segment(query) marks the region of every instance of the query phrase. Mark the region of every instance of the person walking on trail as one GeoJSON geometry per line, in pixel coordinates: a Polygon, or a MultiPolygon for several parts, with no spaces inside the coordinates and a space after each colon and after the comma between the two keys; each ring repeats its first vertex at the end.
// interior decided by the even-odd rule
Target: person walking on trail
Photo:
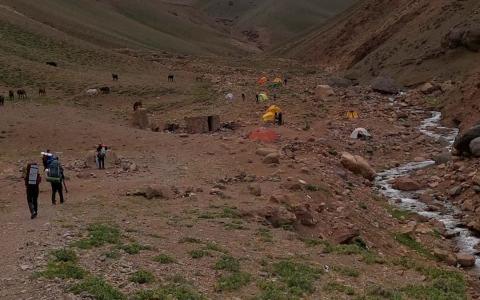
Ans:
{"type": "Polygon", "coordinates": [[[245,101],[246,100],[246,96],[245,93],[242,93],[241,97],[242,95],[242,101],[245,101]]]}
{"type": "Polygon", "coordinates": [[[28,205],[31,215],[31,219],[36,218],[38,213],[38,206],[39,186],[41,182],[41,178],[39,166],[37,163],[29,163],[27,166],[25,175],[24,179],[26,188],[27,200],[28,205]]]}
{"type": "Polygon", "coordinates": [[[53,157],[53,156],[49,149],[47,149],[46,152],[42,152],[42,162],[44,169],[44,170],[48,169],[48,166],[51,161],[52,161],[53,157]]]}
{"type": "Polygon", "coordinates": [[[98,168],[101,169],[105,169],[105,160],[106,156],[107,148],[105,145],[99,144],[96,150],[97,155],[97,160],[98,168]]]}
{"type": "Polygon", "coordinates": [[[54,157],[52,161],[50,162],[49,167],[47,173],[47,179],[51,184],[52,191],[52,195],[51,199],[52,201],[52,205],[56,205],[56,195],[58,191],[60,199],[60,203],[63,204],[64,202],[63,190],[64,172],[63,168],[60,163],[58,157],[54,157]]]}

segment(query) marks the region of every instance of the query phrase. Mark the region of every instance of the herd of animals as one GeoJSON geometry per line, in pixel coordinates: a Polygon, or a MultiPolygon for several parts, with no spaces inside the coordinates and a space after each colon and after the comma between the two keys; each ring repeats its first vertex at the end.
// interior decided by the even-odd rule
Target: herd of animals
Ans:
{"type": "MultiPolygon", "coordinates": [[[[11,101],[15,100],[15,93],[18,99],[27,99],[28,97],[27,91],[24,89],[19,89],[15,92],[14,90],[9,90],[8,96],[0,95],[0,106],[3,106],[7,97],[11,101]]],[[[110,87],[105,86],[98,88],[91,88],[86,90],[86,96],[95,96],[100,94],[109,94],[111,91],[110,87]]],[[[39,96],[46,96],[46,88],[43,87],[38,89],[39,96]]],[[[176,77],[172,74],[168,74],[168,82],[174,82],[176,77]]],[[[52,67],[58,67],[57,62],[49,61],[45,63],[52,67]]],[[[112,72],[112,81],[119,81],[119,75],[112,72]]],[[[137,107],[141,107],[141,105],[136,105],[137,107]]],[[[195,80],[199,81],[199,77],[195,80]]],[[[134,109],[136,110],[136,106],[134,109]]]]}

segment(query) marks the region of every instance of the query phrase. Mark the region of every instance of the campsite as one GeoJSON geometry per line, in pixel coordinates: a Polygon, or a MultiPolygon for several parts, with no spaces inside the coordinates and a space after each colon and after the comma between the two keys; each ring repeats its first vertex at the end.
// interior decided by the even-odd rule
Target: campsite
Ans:
{"type": "MultiPolygon", "coordinates": [[[[363,44],[350,60],[333,51],[344,47],[330,41],[331,48],[313,45],[321,33],[326,42],[342,25],[344,38],[353,24],[343,19],[368,13],[369,4],[382,1],[364,1],[343,12],[353,1],[341,1],[321,8],[303,0],[294,5],[280,0],[274,8],[269,0],[252,6],[234,1],[146,1],[136,6],[128,1],[86,1],[73,5],[57,0],[48,0],[42,5],[22,0],[1,2],[0,90],[5,102],[0,108],[0,299],[128,299],[137,300],[172,299],[185,300],[208,299],[478,299],[480,295],[480,197],[478,109],[469,106],[478,93],[472,70],[439,75],[445,59],[461,63],[478,59],[478,52],[455,49],[423,59],[436,67],[420,70],[415,84],[398,70],[393,51],[386,65],[369,73],[366,65],[379,58],[375,54],[354,64],[368,47],[363,44]],[[48,157],[62,166],[63,201],[51,202],[52,173],[42,161],[48,157]],[[30,183],[39,185],[38,208],[31,214],[25,197],[30,183]],[[286,18],[279,25],[258,12],[266,7],[286,18]],[[287,18],[290,4],[293,12],[305,14],[304,22],[287,18]],[[321,22],[337,25],[320,30],[321,22]]],[[[465,13],[473,2],[466,0],[456,13],[465,13]]],[[[423,44],[407,35],[396,38],[423,44]]],[[[362,26],[373,26],[371,17],[362,26]]]]}

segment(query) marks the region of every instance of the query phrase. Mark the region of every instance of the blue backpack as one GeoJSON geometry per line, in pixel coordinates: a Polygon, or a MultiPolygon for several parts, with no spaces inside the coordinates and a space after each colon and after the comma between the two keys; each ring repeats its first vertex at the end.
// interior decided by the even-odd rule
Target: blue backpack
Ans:
{"type": "Polygon", "coordinates": [[[61,166],[58,160],[52,160],[48,166],[47,179],[48,182],[61,182],[62,178],[61,170],[61,166]]]}

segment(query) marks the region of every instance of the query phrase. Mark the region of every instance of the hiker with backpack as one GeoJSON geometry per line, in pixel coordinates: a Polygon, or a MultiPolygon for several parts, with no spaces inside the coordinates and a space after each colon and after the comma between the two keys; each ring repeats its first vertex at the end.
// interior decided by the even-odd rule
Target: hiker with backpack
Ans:
{"type": "Polygon", "coordinates": [[[105,169],[105,160],[106,156],[107,148],[105,145],[99,144],[96,150],[97,156],[96,154],[98,168],[101,169],[105,169]]]}
{"type": "Polygon", "coordinates": [[[44,169],[44,170],[48,169],[48,166],[50,162],[51,162],[53,158],[53,154],[52,153],[51,154],[49,149],[47,149],[46,152],[42,152],[42,161],[44,169]]]}
{"type": "Polygon", "coordinates": [[[26,189],[27,199],[28,206],[31,214],[31,219],[36,218],[38,213],[38,206],[39,186],[41,182],[41,178],[40,171],[39,167],[37,163],[29,163],[26,168],[26,172],[24,177],[26,189]]]}
{"type": "Polygon", "coordinates": [[[53,157],[53,160],[50,162],[47,173],[47,181],[51,183],[52,191],[52,205],[56,205],[56,193],[58,192],[60,199],[60,203],[63,204],[64,202],[63,189],[63,185],[65,177],[64,176],[64,172],[63,168],[60,163],[58,157],[53,157]]]}

